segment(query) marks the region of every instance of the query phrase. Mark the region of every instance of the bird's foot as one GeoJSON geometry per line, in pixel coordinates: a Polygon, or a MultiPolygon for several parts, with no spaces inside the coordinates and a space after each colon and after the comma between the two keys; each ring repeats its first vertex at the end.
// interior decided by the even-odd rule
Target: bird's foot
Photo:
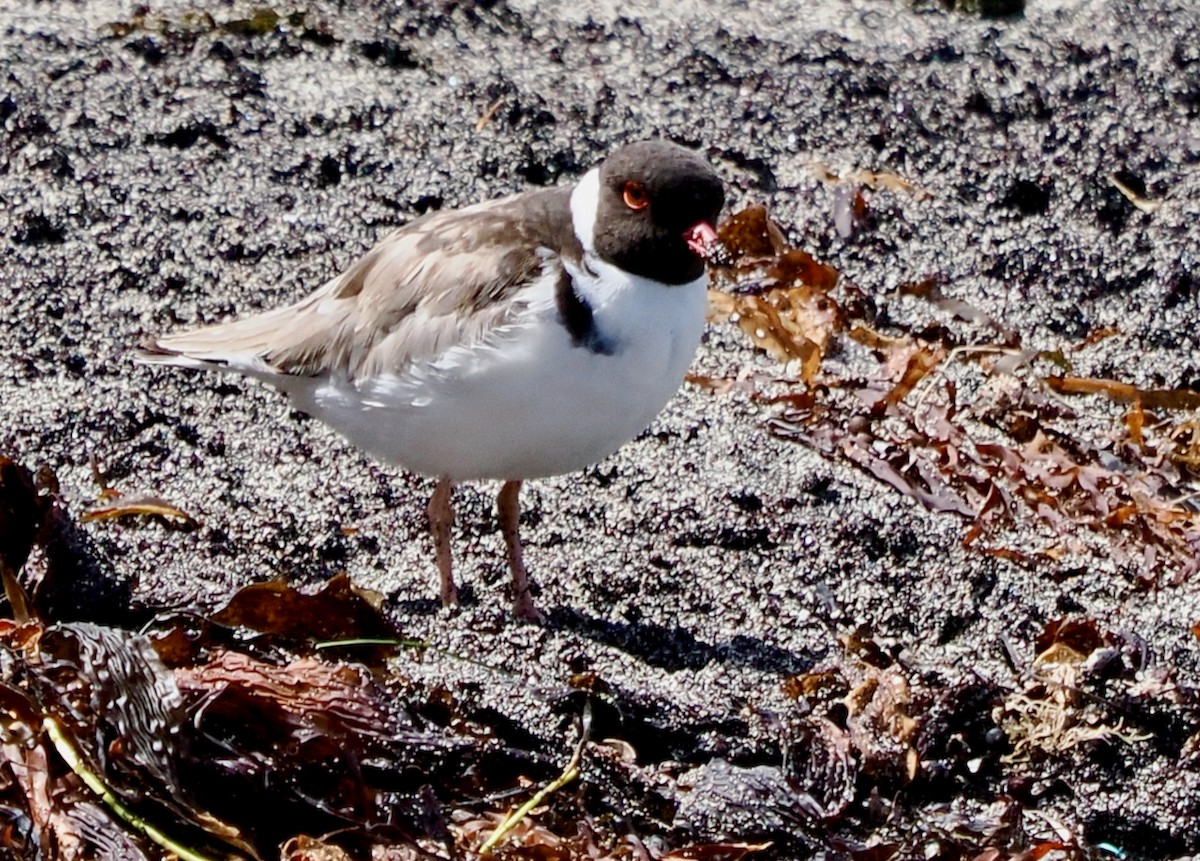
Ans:
{"type": "Polygon", "coordinates": [[[449,608],[456,608],[460,605],[459,596],[459,591],[454,582],[443,578],[439,589],[441,601],[443,606],[449,608]]]}
{"type": "Polygon", "coordinates": [[[513,603],[513,613],[516,618],[521,620],[540,624],[546,622],[546,617],[536,606],[528,589],[524,589],[515,595],[513,603]]]}

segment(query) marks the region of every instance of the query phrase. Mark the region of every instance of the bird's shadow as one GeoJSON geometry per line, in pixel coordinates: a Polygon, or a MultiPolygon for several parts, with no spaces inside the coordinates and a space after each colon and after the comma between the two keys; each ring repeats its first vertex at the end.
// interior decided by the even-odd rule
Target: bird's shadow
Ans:
{"type": "MultiPolygon", "coordinates": [[[[548,629],[567,632],[615,648],[640,659],[648,665],[670,671],[697,670],[714,663],[748,667],[764,673],[773,673],[785,676],[806,673],[825,657],[827,652],[799,653],[766,643],[761,638],[740,633],[721,643],[703,642],[682,626],[667,626],[646,622],[617,622],[590,615],[572,607],[557,606],[546,611],[546,619],[540,624],[548,629]]],[[[435,598],[412,598],[392,601],[392,606],[398,615],[434,615],[443,609],[435,598]]],[[[474,602],[475,597],[470,585],[462,589],[461,597],[468,606],[474,602]]],[[[522,624],[510,618],[508,624],[522,624]]]]}
{"type": "Polygon", "coordinates": [[[697,670],[715,662],[728,665],[746,666],[762,672],[792,675],[808,672],[825,654],[800,654],[769,644],[754,636],[739,634],[722,643],[710,643],[699,640],[685,628],[645,622],[615,622],[586,614],[574,608],[559,606],[548,612],[547,627],[559,630],[571,631],[582,637],[619,649],[642,660],[649,665],[670,671],[697,670]]]}

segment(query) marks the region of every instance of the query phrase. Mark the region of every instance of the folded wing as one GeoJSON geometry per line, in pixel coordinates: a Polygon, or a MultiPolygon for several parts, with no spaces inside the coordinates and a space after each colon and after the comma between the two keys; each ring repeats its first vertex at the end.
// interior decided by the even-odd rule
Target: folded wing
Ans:
{"type": "Polygon", "coordinates": [[[223,324],[151,339],[141,346],[136,357],[145,362],[229,370],[278,382],[281,376],[306,377],[337,375],[353,380],[386,372],[400,373],[413,362],[432,359],[451,347],[475,342],[511,318],[519,305],[520,291],[549,266],[558,266],[563,253],[572,254],[573,233],[565,237],[556,223],[569,208],[567,189],[550,189],[427,216],[391,233],[345,272],[293,305],[223,324]]]}

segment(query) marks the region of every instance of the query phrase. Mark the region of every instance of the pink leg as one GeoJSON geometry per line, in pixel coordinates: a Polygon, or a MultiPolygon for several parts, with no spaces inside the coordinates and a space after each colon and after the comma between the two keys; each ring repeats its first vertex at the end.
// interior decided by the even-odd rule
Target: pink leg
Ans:
{"type": "Polygon", "coordinates": [[[438,480],[427,509],[431,534],[433,538],[436,558],[440,576],[440,596],[444,606],[458,605],[458,591],[454,583],[452,572],[451,531],[455,517],[451,501],[453,484],[447,477],[438,480]]]}
{"type": "Polygon", "coordinates": [[[497,498],[497,508],[502,533],[506,544],[507,558],[512,576],[513,602],[513,613],[518,618],[533,621],[540,621],[544,618],[536,608],[530,594],[530,588],[519,535],[519,496],[521,480],[506,481],[497,498]]]}

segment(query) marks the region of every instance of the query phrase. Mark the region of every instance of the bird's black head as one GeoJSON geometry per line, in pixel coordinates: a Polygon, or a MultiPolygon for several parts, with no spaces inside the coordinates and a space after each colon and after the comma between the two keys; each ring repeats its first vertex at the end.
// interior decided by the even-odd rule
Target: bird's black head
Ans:
{"type": "Polygon", "coordinates": [[[705,258],[715,238],[714,225],[725,198],[721,181],[706,161],[697,153],[670,142],[653,140],[626,145],[612,153],[599,168],[599,185],[593,247],[599,257],[631,273],[669,284],[681,284],[696,280],[703,272],[705,258]]]}

